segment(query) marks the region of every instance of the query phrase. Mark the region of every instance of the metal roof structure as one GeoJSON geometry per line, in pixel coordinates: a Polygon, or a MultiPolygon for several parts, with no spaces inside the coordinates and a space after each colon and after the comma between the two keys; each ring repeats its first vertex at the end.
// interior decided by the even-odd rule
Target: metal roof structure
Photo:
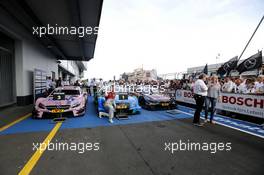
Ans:
{"type": "MultiPolygon", "coordinates": [[[[55,27],[68,27],[69,29],[76,28],[78,33],[78,28],[83,27],[89,27],[94,28],[99,26],[102,8],[103,0],[7,0],[3,1],[0,1],[0,7],[12,16],[29,32],[34,33],[33,28],[45,26],[47,27],[49,25],[55,27]]],[[[58,35],[43,35],[42,37],[34,36],[38,40],[49,50],[54,54],[56,58],[61,60],[65,60],[88,61],[93,58],[96,42],[97,36],[96,34],[86,35],[82,37],[78,37],[81,35],[75,34],[62,34],[58,35]]]]}

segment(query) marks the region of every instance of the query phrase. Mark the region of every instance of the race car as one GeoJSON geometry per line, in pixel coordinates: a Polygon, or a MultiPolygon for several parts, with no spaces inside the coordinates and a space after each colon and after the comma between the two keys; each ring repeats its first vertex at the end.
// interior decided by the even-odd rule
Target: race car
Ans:
{"type": "MultiPolygon", "coordinates": [[[[141,108],[138,103],[138,100],[136,96],[133,96],[128,94],[120,93],[115,96],[115,102],[116,106],[115,111],[116,109],[115,115],[125,114],[129,115],[130,114],[136,114],[141,112],[141,108]]],[[[97,98],[97,111],[100,112],[107,112],[107,111],[104,106],[105,101],[105,97],[103,95],[99,95],[97,98]]]]}
{"type": "Polygon", "coordinates": [[[162,94],[157,91],[156,92],[150,91],[145,92],[143,91],[139,96],[138,98],[139,104],[142,108],[151,110],[160,109],[167,109],[165,110],[171,109],[175,109],[177,106],[176,101],[172,98],[169,96],[165,96],[167,95],[162,94]]]}
{"type": "Polygon", "coordinates": [[[45,118],[52,117],[50,118],[59,117],[71,117],[82,116],[84,115],[86,110],[87,94],[82,92],[81,88],[76,86],[65,86],[63,87],[59,87],[52,91],[50,95],[48,97],[44,98],[38,98],[35,103],[34,109],[32,113],[33,118],[45,118]]]}

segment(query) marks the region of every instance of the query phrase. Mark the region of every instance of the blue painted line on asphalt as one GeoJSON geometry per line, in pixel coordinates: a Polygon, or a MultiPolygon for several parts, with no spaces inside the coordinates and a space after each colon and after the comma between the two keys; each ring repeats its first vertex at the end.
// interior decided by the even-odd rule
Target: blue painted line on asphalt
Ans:
{"type": "MultiPolygon", "coordinates": [[[[216,114],[214,117],[214,121],[224,126],[238,130],[244,132],[254,135],[259,137],[264,138],[264,130],[263,126],[245,121],[240,120],[216,114]]],[[[194,114],[194,109],[192,108],[187,107],[179,105],[178,108],[182,111],[188,113],[192,115],[194,114]]],[[[204,116],[204,112],[202,112],[202,116],[203,116],[204,116]]]]}

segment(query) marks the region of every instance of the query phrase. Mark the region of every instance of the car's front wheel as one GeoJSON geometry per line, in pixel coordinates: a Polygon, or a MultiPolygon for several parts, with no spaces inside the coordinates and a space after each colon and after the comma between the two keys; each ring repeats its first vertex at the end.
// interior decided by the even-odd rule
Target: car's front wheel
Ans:
{"type": "Polygon", "coordinates": [[[144,97],[140,96],[138,100],[140,106],[143,107],[144,107],[146,103],[144,97]]]}
{"type": "Polygon", "coordinates": [[[33,108],[32,112],[31,115],[32,113],[31,118],[34,119],[38,119],[37,114],[37,112],[35,108],[33,108]]]}

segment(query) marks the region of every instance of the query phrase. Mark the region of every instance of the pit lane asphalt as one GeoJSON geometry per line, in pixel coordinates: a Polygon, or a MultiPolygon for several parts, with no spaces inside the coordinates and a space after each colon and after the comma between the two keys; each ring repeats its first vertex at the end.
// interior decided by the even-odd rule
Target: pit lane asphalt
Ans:
{"type": "Polygon", "coordinates": [[[18,106],[14,105],[14,106],[4,108],[0,108],[0,128],[7,125],[15,120],[19,119],[20,117],[32,112],[33,106],[33,105],[22,106],[18,106]]]}
{"type": "MultiPolygon", "coordinates": [[[[264,164],[263,160],[264,150],[264,143],[263,139],[222,126],[206,124],[204,127],[194,127],[191,123],[191,119],[179,119],[175,120],[124,125],[105,127],[70,129],[59,130],[52,141],[71,143],[69,142],[100,142],[100,151],[87,151],[82,154],[72,151],[50,151],[46,150],[30,174],[46,175],[47,174],[78,174],[105,175],[118,174],[122,175],[127,174],[140,174],[144,175],[153,174],[157,175],[162,174],[166,175],[183,174],[249,174],[263,174],[263,170],[264,164]],[[177,142],[180,140],[185,141],[189,140],[200,143],[203,142],[232,142],[232,150],[228,152],[218,152],[212,155],[210,152],[194,151],[179,151],[172,154],[165,150],[164,142],[177,142]]],[[[48,134],[48,132],[37,132],[33,133],[29,133],[5,135],[0,135],[0,175],[17,174],[23,167],[32,155],[32,143],[42,142],[48,134]]]]}

